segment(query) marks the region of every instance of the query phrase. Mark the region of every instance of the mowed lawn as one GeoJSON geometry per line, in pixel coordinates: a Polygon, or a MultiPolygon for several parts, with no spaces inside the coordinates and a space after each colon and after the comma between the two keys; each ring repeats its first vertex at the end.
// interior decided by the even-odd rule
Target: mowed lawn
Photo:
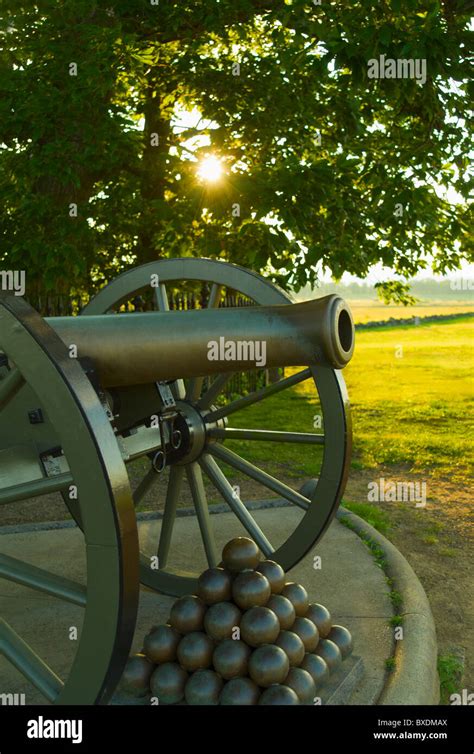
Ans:
{"type": "Polygon", "coordinates": [[[412,306],[407,307],[393,304],[386,305],[376,300],[372,301],[352,299],[348,299],[354,319],[356,323],[365,323],[377,321],[385,321],[391,318],[400,320],[418,317],[463,315],[465,313],[474,311],[474,302],[466,301],[435,301],[419,302],[412,306]]]}
{"type": "Polygon", "coordinates": [[[406,464],[414,470],[427,469],[461,479],[466,478],[472,470],[472,441],[474,426],[474,329],[472,319],[462,319],[439,324],[373,329],[357,333],[355,356],[344,372],[353,409],[355,449],[355,460],[365,466],[381,464],[406,464]]]}
{"type": "MultiPolygon", "coordinates": [[[[452,481],[466,480],[472,471],[472,440],[474,429],[474,329],[472,320],[466,318],[438,323],[415,326],[376,328],[357,332],[355,356],[344,372],[352,407],[354,443],[353,464],[354,468],[368,468],[383,464],[400,464],[414,471],[425,469],[435,474],[448,475],[452,481]]],[[[313,417],[318,414],[319,406],[313,385],[308,381],[229,417],[229,426],[299,430],[305,432],[320,431],[313,428],[313,417]]],[[[313,474],[319,448],[312,446],[248,442],[225,443],[240,454],[271,471],[284,468],[287,475],[296,477],[313,474]]],[[[287,369],[284,374],[289,375],[295,370],[287,369]]]]}

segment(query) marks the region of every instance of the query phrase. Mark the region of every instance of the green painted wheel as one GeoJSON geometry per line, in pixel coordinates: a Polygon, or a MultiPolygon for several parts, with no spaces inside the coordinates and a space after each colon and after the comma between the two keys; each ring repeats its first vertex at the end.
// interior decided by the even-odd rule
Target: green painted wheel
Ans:
{"type": "MultiPolygon", "coordinates": [[[[7,554],[0,554],[0,578],[85,608],[75,655],[66,678],[60,678],[19,635],[20,627],[0,619],[0,652],[49,702],[61,704],[105,704],[114,691],[129,653],[135,625],[139,590],[138,567],[138,542],[133,504],[126,472],[113,431],[97,396],[79,364],[69,357],[68,349],[38,314],[23,300],[3,294],[0,298],[0,349],[3,355],[0,384],[0,434],[4,439],[2,458],[13,456],[10,477],[2,464],[0,505],[11,504],[32,497],[77,488],[79,495],[75,503],[82,525],[86,559],[86,584],[80,583],[7,554]],[[53,429],[68,470],[50,476],[40,472],[41,464],[36,457],[37,478],[29,477],[13,455],[20,447],[35,449],[27,413],[32,395],[48,426],[53,429]],[[9,429],[21,443],[12,448],[7,442],[9,429]]],[[[51,566],[54,570],[56,553],[51,551],[51,566]]],[[[44,625],[37,629],[44,635],[44,625]]]]}
{"type": "MultiPolygon", "coordinates": [[[[150,568],[150,555],[141,554],[141,582],[154,589],[172,595],[187,594],[195,589],[197,574],[171,567],[169,561],[172,534],[184,478],[188,480],[208,564],[213,567],[220,559],[215,542],[203,478],[204,474],[266,556],[280,563],[286,572],[300,561],[321,537],[336,513],[346,482],[351,454],[351,429],[349,405],[344,382],[339,371],[309,365],[285,378],[224,405],[215,405],[231,375],[221,374],[204,390],[204,378],[192,379],[185,385],[181,379],[174,382],[174,392],[182,409],[199,414],[200,425],[206,428],[199,453],[189,457],[189,462],[171,465],[160,536],[156,551],[160,566],[158,570],[150,568]],[[240,410],[256,404],[280,392],[291,389],[306,380],[313,381],[319,399],[324,435],[295,431],[260,430],[226,427],[225,420],[240,410]],[[319,452],[320,466],[314,480],[306,488],[306,494],[291,488],[225,446],[229,442],[281,442],[306,446],[310,445],[319,452]],[[220,469],[222,462],[302,510],[301,520],[283,543],[274,548],[220,469]]],[[[155,307],[161,310],[169,309],[167,285],[172,283],[174,288],[184,281],[199,281],[210,285],[208,307],[220,306],[225,287],[241,294],[257,305],[278,305],[291,302],[291,298],[272,283],[253,272],[232,264],[204,259],[185,258],[153,262],[123,273],[95,296],[82,312],[84,316],[110,313],[150,286],[153,276],[159,276],[159,286],[154,289],[155,307]]],[[[155,483],[158,476],[150,469],[134,493],[136,505],[155,483]]]]}

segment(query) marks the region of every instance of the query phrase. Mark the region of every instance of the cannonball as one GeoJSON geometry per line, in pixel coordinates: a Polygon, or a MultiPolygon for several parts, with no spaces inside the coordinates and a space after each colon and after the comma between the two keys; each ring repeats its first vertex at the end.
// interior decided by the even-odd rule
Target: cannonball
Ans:
{"type": "Polygon", "coordinates": [[[315,683],[317,689],[323,686],[329,678],[329,669],[324,659],[318,655],[313,653],[306,653],[301,663],[300,667],[310,673],[315,683]]]}
{"type": "Polygon", "coordinates": [[[227,569],[225,565],[223,560],[222,560],[217,564],[216,568],[221,568],[227,572],[233,580],[234,576],[235,578],[236,572],[232,572],[227,569]]]}
{"type": "Polygon", "coordinates": [[[333,625],[333,626],[327,638],[335,643],[339,647],[343,660],[352,653],[353,647],[353,641],[352,636],[348,629],[339,625],[333,625]]]}
{"type": "Polygon", "coordinates": [[[278,646],[284,650],[288,657],[290,666],[299,666],[303,659],[305,654],[305,647],[300,637],[295,632],[283,630],[280,633],[275,641],[275,645],[278,646]]]}
{"type": "Polygon", "coordinates": [[[205,604],[210,605],[229,600],[232,594],[232,578],[228,572],[222,568],[210,568],[202,573],[198,580],[197,594],[205,604]]]}
{"type": "Polygon", "coordinates": [[[229,541],[224,547],[222,553],[222,559],[225,566],[230,572],[240,572],[246,569],[252,569],[256,568],[260,561],[260,552],[254,541],[246,537],[238,537],[229,541]]]}
{"type": "Polygon", "coordinates": [[[150,683],[152,696],[156,697],[160,704],[176,704],[184,699],[184,691],[188,678],[188,674],[176,663],[166,662],[155,669],[151,677],[150,683]]]}
{"type": "Polygon", "coordinates": [[[287,675],[289,670],[289,661],[287,655],[281,648],[271,644],[267,644],[258,648],[251,654],[249,662],[249,675],[259,686],[266,687],[283,682],[287,675]]]}
{"type": "Polygon", "coordinates": [[[332,626],[332,621],[331,616],[327,608],[320,604],[316,603],[311,603],[309,606],[305,616],[313,622],[317,626],[320,638],[327,638],[332,626]]]}
{"type": "Polygon", "coordinates": [[[207,634],[215,641],[221,641],[232,637],[233,630],[240,625],[242,614],[238,607],[232,603],[228,602],[221,602],[210,606],[206,613],[204,620],[204,628],[207,634]]]}
{"type": "Polygon", "coordinates": [[[315,651],[315,654],[321,657],[326,663],[331,673],[336,670],[342,661],[342,655],[338,646],[332,641],[328,639],[321,639],[315,651]]]}
{"type": "Polygon", "coordinates": [[[318,646],[319,638],[318,630],[313,622],[306,618],[297,616],[292,627],[292,631],[298,635],[303,642],[306,652],[313,652],[316,648],[318,646]]]}
{"type": "Polygon", "coordinates": [[[309,598],[306,589],[301,585],[294,582],[288,582],[284,584],[281,594],[291,601],[294,607],[297,616],[305,616],[309,605],[309,598]]]}
{"type": "Polygon", "coordinates": [[[299,705],[300,703],[299,699],[294,690],[285,685],[281,685],[273,685],[263,691],[258,702],[259,705],[299,705]]]}
{"type": "Polygon", "coordinates": [[[263,574],[255,571],[244,571],[237,576],[233,583],[232,592],[233,598],[236,604],[241,608],[246,610],[254,606],[261,606],[266,605],[271,594],[271,590],[269,582],[263,574]]]}
{"type": "Polygon", "coordinates": [[[316,686],[314,681],[309,672],[299,667],[291,667],[289,673],[285,680],[284,684],[293,690],[297,695],[301,705],[306,705],[313,704],[316,693],[316,686]]]}
{"type": "Polygon", "coordinates": [[[144,654],[136,654],[128,658],[120,682],[120,690],[131,696],[138,697],[146,696],[150,691],[150,679],[155,667],[144,654]]]}
{"type": "Polygon", "coordinates": [[[285,573],[282,567],[274,561],[270,560],[264,560],[257,566],[256,570],[264,575],[268,580],[270,584],[272,594],[279,594],[283,589],[285,582],[285,573]]]}
{"type": "Polygon", "coordinates": [[[156,631],[159,628],[161,624],[153,624],[147,631],[145,635],[145,638],[156,631]]]}
{"type": "Polygon", "coordinates": [[[241,639],[251,646],[256,647],[266,644],[270,644],[274,642],[280,631],[280,624],[278,619],[274,612],[267,607],[257,606],[249,609],[243,614],[240,625],[240,631],[241,639]]]}
{"type": "Polygon", "coordinates": [[[202,630],[206,610],[206,606],[200,598],[194,595],[187,595],[178,599],[173,605],[170,612],[170,624],[178,633],[183,634],[202,630]]]}
{"type": "Polygon", "coordinates": [[[227,680],[247,675],[248,662],[251,652],[250,648],[244,641],[228,639],[219,644],[215,649],[213,654],[212,663],[215,670],[223,678],[227,680]]]}
{"type": "Polygon", "coordinates": [[[231,705],[247,706],[257,704],[260,696],[260,689],[249,677],[235,678],[229,681],[225,684],[220,696],[220,705],[231,705]]]}
{"type": "Polygon", "coordinates": [[[312,500],[314,494],[315,494],[318,483],[318,478],[310,478],[300,486],[299,492],[310,500],[312,500]]]}
{"type": "Polygon", "coordinates": [[[221,691],[223,686],[223,681],[215,671],[203,669],[193,673],[186,684],[185,691],[185,699],[188,705],[218,705],[221,691]]]}
{"type": "Polygon", "coordinates": [[[155,630],[147,635],[144,640],[144,653],[154,664],[170,663],[176,661],[176,655],[177,647],[182,637],[170,626],[162,625],[155,628],[155,630]]]}
{"type": "Polygon", "coordinates": [[[177,657],[180,664],[184,669],[191,672],[196,670],[209,668],[212,662],[212,656],[214,649],[214,644],[211,638],[202,632],[193,632],[183,637],[178,646],[177,653],[177,657]]]}
{"type": "Polygon", "coordinates": [[[281,595],[274,595],[272,594],[266,606],[276,614],[282,630],[290,630],[293,624],[296,616],[294,605],[286,598],[281,595]]]}

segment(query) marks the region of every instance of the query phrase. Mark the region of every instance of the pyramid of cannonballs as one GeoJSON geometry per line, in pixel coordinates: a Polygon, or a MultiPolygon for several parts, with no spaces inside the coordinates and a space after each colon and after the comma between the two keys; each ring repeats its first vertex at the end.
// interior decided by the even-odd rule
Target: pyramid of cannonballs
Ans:
{"type": "Polygon", "coordinates": [[[221,566],[205,570],[199,578],[197,593],[177,599],[171,610],[168,624],[152,628],[145,638],[142,652],[130,658],[122,678],[121,689],[137,696],[148,696],[158,704],[223,705],[247,705],[264,704],[281,705],[314,704],[319,690],[352,650],[352,636],[345,627],[332,625],[330,613],[320,604],[310,604],[305,587],[293,582],[286,582],[285,573],[279,564],[270,560],[261,560],[258,548],[251,539],[241,537],[232,540],[224,547],[221,566]]]}

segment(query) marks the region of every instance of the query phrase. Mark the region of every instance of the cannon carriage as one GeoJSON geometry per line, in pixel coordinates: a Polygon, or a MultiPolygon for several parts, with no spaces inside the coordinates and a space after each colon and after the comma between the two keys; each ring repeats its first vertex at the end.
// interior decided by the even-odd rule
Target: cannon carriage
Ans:
{"type": "Polygon", "coordinates": [[[201,258],[156,261],[123,273],[95,296],[77,317],[43,318],[18,297],[2,295],[0,308],[0,506],[59,492],[83,537],[86,566],[86,583],[41,568],[22,558],[0,553],[0,577],[84,608],[84,619],[76,653],[67,677],[61,679],[20,636],[20,629],[0,618],[0,651],[50,702],[58,703],[106,703],[114,691],[130,649],[136,618],[140,582],[148,588],[171,596],[194,592],[198,569],[192,567],[193,552],[182,567],[173,562],[173,534],[185,483],[194,504],[196,529],[210,567],[220,560],[213,532],[209,485],[264,554],[289,570],[316,544],[334,516],[344,489],[350,460],[351,432],[347,395],[340,370],[350,360],[354,346],[354,328],[349,309],[337,295],[297,304],[268,280],[235,265],[201,258]],[[270,542],[237,488],[227,479],[226,468],[242,475],[302,511],[298,525],[277,544],[270,542]],[[273,427],[271,408],[263,428],[232,426],[233,420],[280,394],[291,395],[305,383],[313,387],[315,410],[321,413],[321,429],[314,430],[308,416],[308,427],[273,427]],[[310,481],[297,489],[244,458],[248,443],[283,443],[315,459],[310,481]],[[223,391],[233,373],[251,368],[249,343],[265,343],[265,367],[290,367],[284,378],[249,393],[225,401],[223,391]],[[139,543],[136,509],[147,495],[166,485],[162,515],[155,542],[139,543]],[[210,286],[206,309],[169,311],[168,291],[188,281],[210,286]],[[153,296],[156,311],[120,313],[123,304],[146,290],[153,296]],[[236,291],[250,300],[251,307],[226,308],[221,305],[224,290],[236,291]],[[144,477],[131,488],[127,470],[138,459],[143,459],[144,477]],[[210,342],[221,345],[218,358],[210,358],[210,342]],[[228,344],[248,344],[241,349],[225,350],[228,344]]]}

